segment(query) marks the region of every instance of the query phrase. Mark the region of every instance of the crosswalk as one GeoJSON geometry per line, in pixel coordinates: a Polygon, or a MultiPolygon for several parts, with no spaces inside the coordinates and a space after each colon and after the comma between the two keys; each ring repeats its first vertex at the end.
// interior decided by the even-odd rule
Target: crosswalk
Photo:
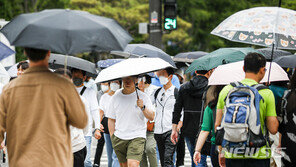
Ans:
{"type": "MultiPolygon", "coordinates": [[[[191,157],[189,152],[187,148],[187,146],[185,152],[184,166],[187,167],[191,167],[191,157]]],[[[107,167],[108,165],[108,160],[105,146],[104,148],[103,155],[102,154],[101,161],[101,167],[107,167]]],[[[91,160],[94,161],[95,152],[96,152],[97,141],[94,137],[93,139],[92,146],[92,150],[91,154],[92,152],[91,160]]],[[[209,157],[208,156],[207,161],[208,167],[211,167],[211,162],[209,157]]]]}

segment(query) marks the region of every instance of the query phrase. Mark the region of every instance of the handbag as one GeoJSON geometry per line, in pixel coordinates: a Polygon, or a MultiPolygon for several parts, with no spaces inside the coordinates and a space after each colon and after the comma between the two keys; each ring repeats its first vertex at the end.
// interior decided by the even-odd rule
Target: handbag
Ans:
{"type": "Polygon", "coordinates": [[[154,126],[155,122],[152,122],[148,121],[147,124],[147,131],[152,132],[154,130],[154,126]]]}
{"type": "MultiPolygon", "coordinates": [[[[210,132],[201,150],[201,154],[203,155],[207,155],[210,156],[211,146],[211,140],[212,136],[210,132]]],[[[199,124],[199,131],[198,131],[196,139],[197,139],[201,131],[203,119],[204,111],[204,105],[206,94],[206,90],[203,94],[202,99],[201,114],[199,124]]]]}

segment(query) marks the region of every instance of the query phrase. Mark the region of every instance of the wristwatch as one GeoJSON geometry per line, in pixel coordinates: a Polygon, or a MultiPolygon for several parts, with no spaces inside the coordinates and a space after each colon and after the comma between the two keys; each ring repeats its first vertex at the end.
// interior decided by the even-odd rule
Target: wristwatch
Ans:
{"type": "Polygon", "coordinates": [[[145,108],[145,104],[141,109],[143,111],[144,111],[146,107],[145,108]]]}

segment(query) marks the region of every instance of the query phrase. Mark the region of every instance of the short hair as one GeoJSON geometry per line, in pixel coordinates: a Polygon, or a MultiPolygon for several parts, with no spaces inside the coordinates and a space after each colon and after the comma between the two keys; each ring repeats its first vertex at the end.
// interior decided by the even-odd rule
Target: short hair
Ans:
{"type": "Polygon", "coordinates": [[[244,59],[244,71],[249,73],[253,73],[257,74],[259,72],[260,68],[261,68],[266,66],[266,61],[265,57],[261,54],[254,52],[250,53],[248,53],[246,57],[244,59]]]}
{"type": "Polygon", "coordinates": [[[29,68],[29,65],[27,61],[22,61],[17,64],[17,68],[18,70],[21,66],[23,70],[27,70],[25,69],[29,68]]]}
{"type": "Polygon", "coordinates": [[[204,75],[208,73],[210,71],[206,70],[197,70],[196,73],[199,74],[204,75]]]}
{"type": "Polygon", "coordinates": [[[54,73],[64,75],[65,73],[68,77],[72,78],[72,76],[71,72],[67,69],[63,68],[58,68],[60,69],[55,70],[54,73]]]}
{"type": "Polygon", "coordinates": [[[151,76],[147,75],[144,76],[146,80],[145,84],[146,83],[147,84],[151,84],[152,83],[151,80],[151,76]]]}
{"type": "Polygon", "coordinates": [[[46,56],[46,55],[48,52],[48,50],[39,49],[31,48],[24,48],[24,49],[26,53],[26,57],[27,55],[28,59],[34,62],[41,61],[39,60],[44,60],[46,56]]]}
{"type": "Polygon", "coordinates": [[[173,75],[174,73],[174,69],[170,67],[165,69],[163,69],[167,72],[168,76],[170,75],[173,75]]]}
{"type": "Polygon", "coordinates": [[[82,72],[83,76],[86,76],[86,71],[74,68],[71,68],[71,73],[75,72],[80,71],[82,72]]]}

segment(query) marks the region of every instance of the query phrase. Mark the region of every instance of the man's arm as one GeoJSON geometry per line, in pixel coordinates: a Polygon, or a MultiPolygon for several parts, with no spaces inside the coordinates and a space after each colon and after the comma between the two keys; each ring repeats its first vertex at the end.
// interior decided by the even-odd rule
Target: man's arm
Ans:
{"type": "Polygon", "coordinates": [[[278,131],[279,121],[278,123],[277,117],[273,116],[267,116],[266,119],[267,126],[268,130],[271,134],[275,135],[278,131]]]}
{"type": "Polygon", "coordinates": [[[221,125],[223,114],[223,109],[217,109],[216,114],[215,131],[217,127],[221,125]]]}
{"type": "Polygon", "coordinates": [[[101,120],[99,108],[96,92],[92,89],[89,90],[91,90],[90,94],[90,98],[89,99],[91,100],[89,100],[91,112],[92,117],[95,124],[95,129],[100,129],[100,120],[101,120]]]}
{"type": "Polygon", "coordinates": [[[65,106],[65,111],[68,119],[68,123],[73,126],[77,128],[82,129],[86,126],[88,122],[88,118],[87,114],[85,110],[85,107],[73,84],[69,81],[67,89],[63,90],[65,97],[64,96],[65,106]]]}
{"type": "Polygon", "coordinates": [[[115,119],[108,118],[108,125],[110,136],[114,136],[113,135],[115,131],[115,119]]]}
{"type": "Polygon", "coordinates": [[[4,135],[6,131],[6,108],[4,100],[5,98],[4,99],[5,94],[3,92],[0,96],[0,141],[1,143],[4,139],[4,135]]]}
{"type": "Polygon", "coordinates": [[[183,101],[182,94],[183,90],[182,87],[181,87],[178,93],[174,107],[173,115],[172,124],[172,129],[173,133],[175,130],[177,133],[177,126],[179,122],[182,115],[181,112],[182,114],[183,106],[183,101]]]}
{"type": "Polygon", "coordinates": [[[276,116],[277,116],[276,113],[275,100],[274,95],[271,90],[268,90],[270,93],[266,99],[265,97],[266,105],[266,125],[269,132],[274,135],[275,134],[277,133],[278,129],[279,123],[276,116]]]}
{"type": "MultiPolygon", "coordinates": [[[[153,105],[151,104],[150,103],[147,107],[146,105],[144,110],[142,110],[142,111],[144,115],[149,121],[153,121],[154,120],[155,112],[148,108],[153,105]]],[[[138,99],[137,102],[137,106],[141,108],[141,110],[144,106],[143,100],[142,99],[138,99]]],[[[148,100],[150,100],[149,98],[148,100]]]]}

